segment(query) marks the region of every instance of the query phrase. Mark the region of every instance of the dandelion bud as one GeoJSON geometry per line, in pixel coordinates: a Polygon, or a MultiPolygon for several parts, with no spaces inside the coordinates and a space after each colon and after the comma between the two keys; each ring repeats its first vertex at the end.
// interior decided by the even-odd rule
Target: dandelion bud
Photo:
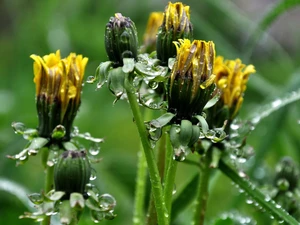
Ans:
{"type": "Polygon", "coordinates": [[[124,16],[120,13],[115,13],[115,17],[111,17],[109,22],[107,23],[105,31],[105,46],[106,50],[109,60],[113,62],[115,67],[123,66],[123,58],[132,58],[137,59],[138,40],[136,28],[134,22],[129,18],[124,16]]]}
{"type": "Polygon", "coordinates": [[[63,126],[65,131],[63,138],[66,141],[70,139],[70,133],[73,121],[76,115],[80,105],[81,99],[82,81],[86,64],[87,64],[88,58],[83,58],[82,55],[76,55],[75,53],[71,53],[67,58],[61,59],[60,52],[59,49],[56,53],[52,53],[43,57],[35,55],[30,56],[34,61],[34,82],[36,85],[36,103],[39,121],[38,131],[40,137],[51,138],[53,130],[58,126],[63,126]]]}
{"type": "Polygon", "coordinates": [[[91,169],[89,161],[84,151],[64,151],[58,160],[57,164],[55,165],[54,174],[55,191],[61,191],[65,192],[65,198],[69,198],[70,194],[75,192],[78,193],[83,194],[85,190],[86,185],[89,181],[91,174],[91,169]]]}
{"type": "Polygon", "coordinates": [[[285,191],[290,190],[288,191],[293,191],[298,186],[299,172],[298,168],[297,167],[292,159],[288,157],[284,157],[276,166],[276,175],[274,181],[274,185],[280,189],[280,190],[285,189],[285,191]],[[286,183],[286,188],[282,188],[284,183],[286,183]]]}
{"type": "Polygon", "coordinates": [[[176,48],[173,42],[182,39],[191,39],[193,34],[193,29],[190,20],[189,6],[184,6],[181,2],[173,3],[169,2],[169,3],[165,10],[164,15],[163,23],[160,28],[157,35],[157,43],[156,47],[157,53],[157,57],[161,62],[162,65],[167,66],[169,58],[172,58],[176,56],[176,48]]]}
{"type": "Polygon", "coordinates": [[[176,115],[177,124],[178,122],[184,119],[191,120],[193,116],[201,114],[204,107],[211,97],[215,87],[214,82],[215,77],[212,73],[214,61],[215,53],[214,43],[210,41],[208,42],[197,40],[191,41],[187,39],[183,40],[179,40],[175,45],[177,49],[177,56],[170,76],[168,88],[168,104],[169,106],[168,111],[176,115]]]}

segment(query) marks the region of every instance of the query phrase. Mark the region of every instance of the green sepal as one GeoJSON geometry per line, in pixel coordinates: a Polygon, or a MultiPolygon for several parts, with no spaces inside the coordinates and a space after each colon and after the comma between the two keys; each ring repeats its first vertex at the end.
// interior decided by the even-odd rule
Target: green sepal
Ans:
{"type": "Polygon", "coordinates": [[[167,113],[164,114],[158,118],[150,121],[149,124],[151,127],[160,128],[161,128],[167,125],[175,116],[175,114],[167,112],[167,113]]]}
{"type": "Polygon", "coordinates": [[[180,137],[179,131],[180,133],[180,126],[176,124],[172,124],[169,132],[171,144],[172,144],[173,148],[179,148],[180,146],[181,145],[179,135],[180,137]]]}
{"type": "Polygon", "coordinates": [[[26,148],[31,149],[37,150],[40,149],[49,143],[49,139],[41,137],[37,137],[37,138],[32,139],[32,141],[31,141],[29,146],[26,148]]]}
{"type": "Polygon", "coordinates": [[[213,106],[218,102],[221,96],[221,92],[219,89],[216,94],[208,101],[204,107],[204,111],[205,110],[212,107],[213,106]]]}
{"type": "Polygon", "coordinates": [[[135,67],[135,63],[134,58],[123,58],[123,64],[122,71],[125,73],[129,73],[133,72],[135,67]]]}
{"type": "Polygon", "coordinates": [[[192,128],[192,135],[188,144],[189,147],[190,145],[190,147],[196,143],[199,139],[200,135],[200,129],[197,125],[193,125],[192,128]]]}
{"type": "Polygon", "coordinates": [[[197,115],[193,117],[196,118],[199,122],[200,128],[201,126],[201,131],[205,134],[208,132],[209,128],[209,127],[206,120],[203,116],[197,115]]]}
{"type": "Polygon", "coordinates": [[[182,120],[181,122],[179,135],[180,143],[183,146],[188,146],[188,144],[189,144],[192,137],[193,128],[191,127],[193,127],[192,123],[188,120],[182,120]]]}
{"type": "Polygon", "coordinates": [[[83,195],[79,193],[72,193],[70,196],[70,205],[73,209],[74,208],[78,211],[80,211],[84,209],[85,205],[83,195]]]}
{"type": "Polygon", "coordinates": [[[120,99],[124,92],[125,91],[124,86],[125,74],[122,67],[118,67],[110,70],[108,76],[108,85],[109,89],[116,97],[116,101],[120,99]]]}
{"type": "Polygon", "coordinates": [[[78,150],[77,146],[73,143],[69,141],[70,142],[62,142],[62,144],[65,150],[70,150],[68,151],[73,150],[78,150]]]}

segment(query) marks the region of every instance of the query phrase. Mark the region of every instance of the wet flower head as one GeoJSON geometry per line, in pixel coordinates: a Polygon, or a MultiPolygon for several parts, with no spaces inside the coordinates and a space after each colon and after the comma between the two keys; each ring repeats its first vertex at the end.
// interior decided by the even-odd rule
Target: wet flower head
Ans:
{"type": "Polygon", "coordinates": [[[164,20],[163,22],[163,26],[164,24],[166,30],[173,30],[173,33],[176,33],[178,31],[182,33],[185,32],[189,32],[191,28],[190,25],[190,15],[189,11],[190,7],[182,4],[181,2],[174,3],[169,2],[167,7],[166,7],[164,20]]]}
{"type": "Polygon", "coordinates": [[[147,53],[148,51],[149,53],[155,50],[156,46],[156,41],[157,33],[159,28],[162,24],[164,16],[162,12],[152,12],[149,17],[145,34],[144,35],[144,47],[147,53]]]}
{"type": "Polygon", "coordinates": [[[82,83],[85,67],[89,58],[85,58],[81,55],[76,55],[75,53],[71,53],[67,58],[61,59],[60,53],[59,49],[56,53],[52,53],[43,57],[35,55],[30,56],[34,61],[34,82],[36,85],[36,94],[37,108],[39,120],[39,135],[43,137],[50,137],[53,130],[56,126],[61,125],[66,129],[66,139],[69,139],[70,130],[74,119],[80,105],[81,97],[82,83]]]}
{"type": "Polygon", "coordinates": [[[175,43],[177,54],[176,60],[172,70],[169,82],[168,98],[169,106],[169,111],[177,115],[177,119],[190,119],[194,115],[201,114],[204,107],[210,98],[214,88],[214,81],[215,77],[212,73],[215,55],[215,50],[214,43],[211,41],[207,42],[198,40],[191,41],[186,39],[175,43]]]}
{"type": "Polygon", "coordinates": [[[173,41],[176,41],[180,39],[191,39],[192,37],[193,29],[190,20],[189,6],[184,6],[181,2],[173,3],[169,2],[165,10],[164,15],[163,23],[160,28],[157,39],[157,58],[161,60],[163,65],[168,63],[168,59],[176,56],[176,49],[174,45],[173,41]]]}
{"type": "Polygon", "coordinates": [[[123,64],[123,58],[132,58],[137,59],[138,40],[136,28],[134,23],[129,17],[125,17],[120,13],[116,13],[114,17],[111,17],[109,21],[106,26],[105,33],[105,46],[106,50],[109,60],[113,62],[115,67],[122,66],[123,64]]]}
{"type": "Polygon", "coordinates": [[[216,83],[218,87],[222,92],[220,102],[229,109],[229,119],[233,119],[237,114],[241,106],[243,101],[243,97],[246,87],[248,80],[250,74],[255,73],[255,69],[253,65],[246,65],[242,63],[240,59],[232,60],[224,60],[222,56],[217,56],[214,68],[214,73],[216,76],[216,83]]]}

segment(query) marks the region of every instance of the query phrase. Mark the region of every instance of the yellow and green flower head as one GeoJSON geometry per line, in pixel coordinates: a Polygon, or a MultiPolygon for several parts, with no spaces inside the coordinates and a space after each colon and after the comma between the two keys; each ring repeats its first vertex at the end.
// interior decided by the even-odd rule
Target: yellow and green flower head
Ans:
{"type": "Polygon", "coordinates": [[[36,99],[39,122],[38,130],[40,136],[50,138],[53,130],[56,126],[60,125],[64,126],[66,133],[64,139],[68,140],[70,137],[70,132],[73,121],[77,113],[81,100],[82,82],[86,65],[88,61],[88,58],[72,53],[66,58],[62,59],[60,55],[60,51],[59,50],[54,53],[41,57],[36,55],[29,56],[34,60],[34,82],[36,85],[36,99]]]}
{"type": "Polygon", "coordinates": [[[164,16],[163,17],[163,12],[152,12],[149,17],[145,34],[144,35],[144,46],[145,52],[151,53],[151,52],[155,51],[156,47],[156,45],[157,33],[160,26],[162,25],[164,16]]]}
{"type": "Polygon", "coordinates": [[[118,67],[123,66],[123,58],[132,58],[137,59],[138,41],[137,33],[135,25],[133,21],[129,18],[124,16],[120,13],[116,13],[114,17],[111,17],[109,21],[106,25],[105,34],[105,46],[106,50],[109,60],[114,63],[114,67],[118,67]]]}
{"type": "Polygon", "coordinates": [[[170,76],[168,90],[168,104],[169,106],[168,111],[172,113],[176,114],[176,119],[178,122],[183,119],[191,120],[193,116],[200,114],[206,104],[210,99],[215,88],[214,81],[216,77],[212,74],[215,56],[215,47],[212,41],[207,42],[199,40],[195,40],[192,42],[187,39],[177,41],[175,44],[177,51],[177,57],[170,76]]]}
{"type": "Polygon", "coordinates": [[[226,120],[232,121],[235,117],[240,109],[242,104],[244,100],[244,93],[247,87],[247,84],[250,74],[255,73],[255,69],[253,65],[246,66],[240,59],[230,60],[224,60],[224,58],[219,55],[216,59],[213,72],[216,76],[216,82],[217,86],[221,91],[221,97],[217,104],[213,108],[215,116],[214,117],[222,119],[223,121],[222,123],[226,120]]]}
{"type": "Polygon", "coordinates": [[[176,48],[173,42],[182,39],[192,39],[193,34],[193,30],[192,25],[190,21],[190,17],[189,6],[185,6],[180,2],[173,3],[169,2],[169,3],[165,10],[164,15],[163,22],[158,32],[157,37],[157,43],[156,47],[157,53],[157,58],[161,60],[162,65],[168,65],[168,59],[176,56],[176,48]]]}

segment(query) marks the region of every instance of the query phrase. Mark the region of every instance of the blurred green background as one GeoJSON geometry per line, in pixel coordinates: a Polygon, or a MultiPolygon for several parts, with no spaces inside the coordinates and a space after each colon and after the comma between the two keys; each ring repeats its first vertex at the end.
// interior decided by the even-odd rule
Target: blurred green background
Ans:
{"type": "MultiPolygon", "coordinates": [[[[27,127],[37,127],[37,119],[35,105],[35,87],[33,81],[32,61],[28,56],[32,54],[45,55],[60,49],[63,57],[74,51],[89,58],[85,76],[93,75],[100,62],[107,60],[104,48],[104,28],[110,17],[119,12],[135,21],[138,31],[140,45],[149,13],[153,11],[163,11],[168,1],[155,0],[149,1],[126,0],[122,1],[112,0],[54,0],[48,1],[26,0],[1,0],[0,5],[0,50],[1,54],[0,67],[0,178],[7,179],[24,187],[27,193],[41,192],[44,181],[44,173],[38,157],[33,157],[24,165],[16,167],[14,162],[6,158],[6,155],[18,153],[26,143],[20,136],[15,135],[11,127],[13,120],[25,123],[27,127]]],[[[241,58],[244,62],[254,64],[257,71],[250,79],[243,107],[240,114],[240,118],[246,118],[262,105],[300,87],[300,31],[299,27],[300,15],[300,6],[288,9],[273,22],[263,33],[255,44],[249,44],[249,37],[257,33],[256,27],[273,5],[279,2],[274,0],[255,0],[251,1],[233,0],[192,0],[183,2],[191,6],[191,17],[194,27],[194,37],[198,39],[213,40],[216,45],[217,53],[229,59],[241,58]]],[[[100,156],[104,159],[93,167],[98,171],[96,183],[102,193],[111,193],[117,200],[116,212],[118,216],[115,220],[102,222],[102,224],[117,224],[124,225],[131,224],[133,208],[133,200],[136,171],[137,153],[139,145],[138,138],[129,107],[124,100],[112,105],[114,98],[105,87],[95,92],[96,86],[86,84],[83,89],[82,104],[74,125],[78,126],[81,132],[90,132],[93,136],[105,138],[105,143],[101,145],[100,156]]],[[[248,143],[253,146],[256,153],[243,167],[257,183],[272,179],[272,171],[276,162],[284,155],[291,156],[297,163],[300,159],[299,118],[300,107],[298,103],[294,103],[272,114],[261,122],[248,138],[248,143]]],[[[246,199],[228,179],[217,172],[211,187],[210,199],[208,205],[208,224],[217,216],[232,209],[257,219],[258,224],[266,224],[270,219],[255,207],[246,204],[246,199]]],[[[19,220],[18,216],[29,209],[15,196],[1,189],[0,194],[0,224],[33,224],[31,220],[19,220]]],[[[180,163],[176,180],[176,189],[180,190],[184,184],[198,169],[180,163]]],[[[187,224],[193,211],[189,208],[178,216],[176,224],[187,224]]],[[[93,224],[86,213],[79,224],[93,224]]],[[[190,158],[196,158],[191,154],[190,158]]]]}

